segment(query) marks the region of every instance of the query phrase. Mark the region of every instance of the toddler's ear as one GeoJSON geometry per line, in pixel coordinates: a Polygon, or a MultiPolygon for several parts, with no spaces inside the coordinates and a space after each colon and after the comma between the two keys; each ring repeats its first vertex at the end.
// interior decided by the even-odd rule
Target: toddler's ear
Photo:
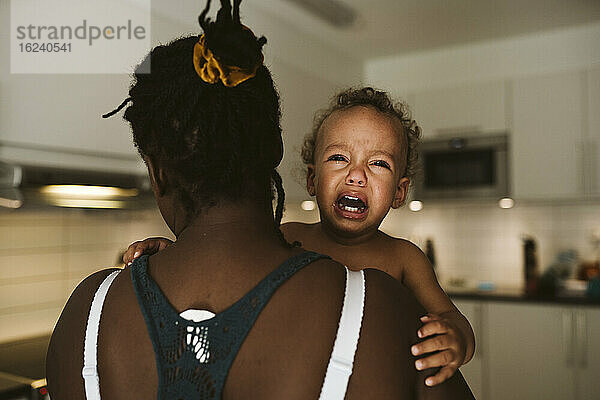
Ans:
{"type": "Polygon", "coordinates": [[[410,179],[406,177],[402,177],[399,181],[397,185],[395,196],[392,204],[392,208],[396,209],[403,205],[407,197],[410,179]]]}
{"type": "Polygon", "coordinates": [[[310,196],[314,196],[316,192],[315,189],[315,185],[314,181],[315,175],[315,169],[313,164],[308,164],[307,167],[306,186],[307,192],[308,192],[310,196]]]}

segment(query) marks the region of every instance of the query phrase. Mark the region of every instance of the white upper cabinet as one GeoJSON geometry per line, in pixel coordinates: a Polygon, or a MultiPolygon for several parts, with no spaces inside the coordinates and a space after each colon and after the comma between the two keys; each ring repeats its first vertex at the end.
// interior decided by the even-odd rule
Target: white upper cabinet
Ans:
{"type": "Polygon", "coordinates": [[[584,163],[583,161],[585,171],[584,180],[585,189],[590,195],[600,196],[600,66],[597,66],[588,72],[587,79],[587,97],[588,101],[587,114],[587,124],[586,135],[584,139],[584,163]]]}
{"type": "Polygon", "coordinates": [[[11,74],[2,77],[2,102],[0,124],[1,140],[11,143],[20,143],[45,147],[57,148],[129,155],[136,156],[131,137],[129,125],[122,119],[123,111],[109,119],[103,119],[101,115],[115,108],[128,96],[130,77],[123,75],[114,75],[52,74],[44,75],[32,74],[28,75],[11,74]]]}
{"type": "MultiPolygon", "coordinates": [[[[124,160],[135,166],[138,159],[131,137],[129,125],[122,118],[122,112],[109,119],[102,119],[101,115],[118,106],[128,95],[131,77],[125,74],[19,74],[10,72],[10,41],[7,29],[0,38],[0,144],[1,160],[15,161],[14,158],[22,159],[26,155],[41,162],[54,162],[40,153],[47,150],[58,154],[62,151],[67,158],[70,154],[81,156],[85,155],[100,159],[105,158],[107,163],[113,162],[112,155],[117,160],[124,160]]],[[[0,23],[10,27],[10,10],[7,2],[0,2],[0,23]]]]}
{"type": "Polygon", "coordinates": [[[508,127],[506,115],[506,85],[502,80],[492,82],[474,83],[457,87],[415,92],[412,97],[414,104],[410,104],[413,111],[413,116],[423,131],[423,138],[429,138],[443,136],[506,131],[508,127]]]}
{"type": "Polygon", "coordinates": [[[513,195],[517,198],[547,199],[570,198],[581,196],[584,190],[583,173],[584,123],[584,107],[586,102],[584,96],[585,72],[570,72],[549,75],[521,78],[513,81],[513,102],[512,113],[513,125],[510,149],[512,161],[511,168],[513,195]]]}

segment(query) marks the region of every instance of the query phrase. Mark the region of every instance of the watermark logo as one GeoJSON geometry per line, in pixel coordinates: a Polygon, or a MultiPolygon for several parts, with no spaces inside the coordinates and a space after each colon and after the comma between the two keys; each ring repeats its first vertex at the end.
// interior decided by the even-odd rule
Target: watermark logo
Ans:
{"type": "Polygon", "coordinates": [[[150,0],[11,0],[11,73],[131,73],[134,68],[150,50],[150,0]]]}

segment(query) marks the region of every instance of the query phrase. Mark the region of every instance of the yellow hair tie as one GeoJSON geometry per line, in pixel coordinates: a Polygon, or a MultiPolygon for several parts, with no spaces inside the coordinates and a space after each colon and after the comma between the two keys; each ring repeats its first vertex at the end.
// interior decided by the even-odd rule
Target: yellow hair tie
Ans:
{"type": "Polygon", "coordinates": [[[208,83],[213,84],[220,80],[227,87],[233,87],[255,76],[259,66],[262,64],[262,60],[251,70],[246,70],[236,66],[230,66],[222,64],[213,54],[210,49],[206,46],[205,35],[202,35],[194,47],[193,60],[195,70],[202,80],[208,83]]]}

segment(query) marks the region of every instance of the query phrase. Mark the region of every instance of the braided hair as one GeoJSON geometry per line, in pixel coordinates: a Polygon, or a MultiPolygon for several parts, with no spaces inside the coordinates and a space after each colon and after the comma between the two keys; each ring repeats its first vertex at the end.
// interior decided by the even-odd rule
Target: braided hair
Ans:
{"type": "Polygon", "coordinates": [[[260,63],[255,76],[233,87],[227,87],[221,82],[210,84],[200,78],[193,65],[193,50],[200,36],[181,37],[167,44],[155,47],[136,69],[128,98],[116,109],[102,117],[109,117],[130,103],[123,116],[131,125],[134,143],[141,155],[157,160],[164,166],[190,219],[222,200],[248,199],[271,202],[277,193],[277,204],[274,223],[279,235],[287,245],[279,228],[283,213],[285,197],[281,177],[276,169],[283,155],[280,119],[280,99],[269,71],[262,63],[262,46],[267,42],[265,37],[256,38],[252,32],[240,23],[239,10],[240,0],[222,0],[215,22],[207,17],[210,6],[210,0],[198,18],[204,33],[206,45],[218,60],[224,64],[249,69],[260,63]]]}

